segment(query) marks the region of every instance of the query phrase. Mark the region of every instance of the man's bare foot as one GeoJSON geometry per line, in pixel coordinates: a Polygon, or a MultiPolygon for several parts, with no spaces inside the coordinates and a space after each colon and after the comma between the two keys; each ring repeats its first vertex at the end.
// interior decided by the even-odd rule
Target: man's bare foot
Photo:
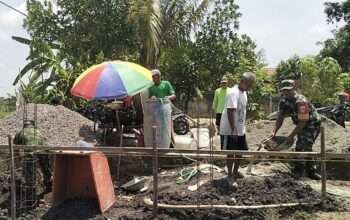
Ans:
{"type": "Polygon", "coordinates": [[[234,175],[228,175],[227,178],[228,185],[234,188],[235,189],[237,189],[238,185],[237,182],[236,182],[234,177],[232,176],[234,175]]]}
{"type": "Polygon", "coordinates": [[[235,181],[230,185],[235,189],[239,188],[238,187],[238,185],[236,181],[235,181]]]}

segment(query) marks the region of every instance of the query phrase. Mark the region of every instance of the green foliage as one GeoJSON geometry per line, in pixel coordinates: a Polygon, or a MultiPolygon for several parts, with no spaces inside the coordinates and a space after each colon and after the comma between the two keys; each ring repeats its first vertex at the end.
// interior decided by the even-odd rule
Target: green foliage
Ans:
{"type": "MultiPolygon", "coordinates": [[[[172,44],[172,47],[166,47],[161,57],[159,66],[165,74],[165,77],[172,82],[176,90],[178,99],[185,102],[185,109],[187,109],[187,104],[196,94],[195,88],[199,88],[203,93],[208,94],[214,91],[217,87],[223,75],[227,76],[232,85],[236,83],[241,74],[246,71],[255,71],[258,65],[257,58],[255,51],[256,45],[248,36],[244,35],[240,36],[237,32],[239,23],[238,20],[241,14],[238,11],[238,7],[234,1],[228,1],[218,0],[214,2],[214,9],[203,14],[204,19],[196,24],[201,28],[195,29],[194,35],[191,39],[183,40],[181,45],[172,44]]],[[[259,80],[259,91],[255,93],[254,98],[255,106],[259,104],[255,102],[264,99],[265,94],[259,94],[264,89],[259,80]],[[260,100],[258,96],[262,97],[260,100]]]]}
{"type": "Polygon", "coordinates": [[[262,68],[259,68],[256,72],[255,70],[256,76],[256,82],[255,86],[251,92],[249,92],[249,103],[248,110],[256,117],[260,117],[258,118],[262,117],[258,115],[261,109],[260,110],[261,104],[262,104],[266,103],[269,99],[276,91],[272,82],[272,81],[271,77],[269,77],[266,70],[262,68]]]}
{"type": "Polygon", "coordinates": [[[60,10],[54,11],[51,1],[46,0],[42,3],[36,0],[29,0],[27,4],[28,16],[24,21],[24,25],[33,39],[37,38],[49,43],[55,43],[59,42],[61,45],[61,51],[69,56],[69,63],[74,64],[78,62],[88,65],[94,64],[96,60],[96,55],[102,51],[107,59],[121,59],[130,54],[135,57],[138,51],[139,45],[137,40],[138,36],[134,27],[128,18],[129,14],[130,1],[126,0],[104,0],[80,1],[60,0],[56,1],[57,6],[60,10]]]}
{"type": "Polygon", "coordinates": [[[341,88],[348,92],[350,92],[350,73],[342,73],[339,75],[339,79],[341,84],[341,88]]]}
{"type": "Polygon", "coordinates": [[[164,52],[162,58],[161,56],[159,67],[164,73],[164,77],[172,83],[175,89],[177,96],[177,102],[182,103],[184,110],[188,111],[188,104],[189,102],[195,94],[195,86],[199,86],[200,83],[204,83],[204,81],[200,80],[199,75],[192,60],[192,44],[188,44],[180,47],[169,48],[164,52]]]}
{"type": "Polygon", "coordinates": [[[276,79],[277,83],[284,79],[293,79],[297,80],[297,85],[302,91],[302,93],[312,101],[316,103],[320,103],[325,105],[336,102],[336,93],[340,90],[342,85],[340,77],[341,71],[341,67],[335,59],[328,57],[321,59],[316,57],[308,56],[302,58],[295,56],[285,61],[282,61],[278,66],[277,70],[276,79]],[[292,74],[297,73],[299,74],[292,74]]]}
{"type": "Polygon", "coordinates": [[[298,63],[298,68],[301,74],[299,79],[300,85],[303,95],[304,95],[313,101],[315,101],[315,97],[320,97],[322,90],[317,89],[320,85],[320,81],[318,78],[320,71],[319,64],[316,58],[310,56],[308,57],[300,58],[299,62],[298,63]]]}
{"type": "Polygon", "coordinates": [[[28,101],[39,102],[49,102],[53,97],[57,97],[61,99],[64,105],[74,108],[75,106],[80,104],[80,100],[71,96],[69,91],[78,75],[91,65],[107,60],[111,60],[118,59],[136,61],[139,49],[139,38],[137,32],[129,18],[129,11],[130,5],[129,1],[123,0],[81,1],[74,1],[62,0],[56,1],[59,10],[54,10],[51,1],[43,1],[29,0],[27,3],[28,17],[24,20],[24,26],[32,39],[27,39],[19,37],[13,37],[13,39],[21,43],[29,46],[30,52],[27,59],[28,63],[20,72],[14,81],[14,84],[21,82],[23,77],[28,78],[28,85],[21,84],[19,90],[28,101]]]}
{"type": "Polygon", "coordinates": [[[174,86],[180,100],[187,104],[197,93],[196,88],[206,94],[215,90],[221,77],[224,75],[233,80],[238,78],[240,74],[246,71],[258,71],[257,91],[252,93],[253,104],[251,109],[259,109],[260,102],[271,93],[272,89],[266,80],[266,75],[261,73],[258,61],[259,57],[255,52],[256,45],[248,35],[238,35],[240,13],[234,0],[196,0],[192,1],[180,0],[97,0],[81,1],[61,0],[55,1],[59,10],[55,10],[50,0],[27,0],[28,17],[24,20],[24,26],[30,35],[30,39],[16,37],[12,39],[29,46],[28,64],[20,71],[13,84],[20,84],[20,90],[28,100],[38,102],[49,102],[52,97],[59,97],[65,105],[73,108],[77,105],[82,104],[80,100],[71,96],[69,92],[71,87],[78,75],[91,65],[105,61],[118,59],[138,62],[150,68],[156,67],[160,68],[166,79],[170,80],[174,86]],[[30,82],[24,86],[22,79],[27,77],[30,82]]]}
{"type": "Polygon", "coordinates": [[[10,96],[6,98],[2,97],[0,97],[0,119],[5,117],[9,115],[12,112],[16,110],[16,97],[14,96],[10,96]]]}
{"type": "Polygon", "coordinates": [[[107,60],[114,60],[118,59],[139,62],[149,67],[155,67],[159,62],[161,47],[170,48],[185,43],[190,38],[191,28],[201,16],[209,4],[209,0],[199,1],[174,1],[106,0],[76,1],[62,0],[55,1],[59,10],[54,10],[51,1],[29,0],[27,4],[28,16],[24,21],[24,26],[30,34],[31,40],[19,37],[12,37],[17,41],[30,47],[30,53],[28,57],[28,64],[20,71],[13,84],[18,84],[23,77],[28,77],[31,84],[20,91],[29,91],[31,97],[46,95],[45,99],[37,98],[34,99],[43,101],[48,100],[53,96],[58,96],[68,102],[77,102],[69,95],[69,89],[77,76],[84,70],[94,64],[107,60]],[[40,90],[40,94],[34,94],[40,90]]]}
{"type": "Polygon", "coordinates": [[[238,11],[238,7],[233,0],[229,1],[221,0],[217,0],[214,4],[215,6],[213,10],[207,14],[201,24],[201,27],[196,34],[196,38],[194,52],[194,59],[198,66],[199,71],[204,74],[204,79],[212,83],[208,85],[211,90],[215,89],[218,80],[224,75],[230,75],[234,76],[245,71],[255,70],[257,63],[257,57],[254,51],[256,47],[255,43],[246,35],[239,36],[237,32],[239,26],[239,22],[238,20],[241,15],[238,11]]]}
{"type": "Polygon", "coordinates": [[[276,76],[277,81],[281,81],[285,79],[298,79],[302,76],[300,74],[301,72],[299,63],[300,61],[300,57],[296,56],[294,56],[285,61],[281,61],[278,65],[276,69],[276,73],[275,78],[276,76]]]}
{"type": "Polygon", "coordinates": [[[211,0],[196,0],[192,1],[182,0],[135,0],[131,1],[130,14],[131,20],[135,22],[137,30],[140,34],[141,44],[140,59],[140,63],[148,67],[152,68],[156,67],[162,54],[163,48],[176,47],[190,40],[191,34],[197,23],[203,16],[211,0]]]}
{"type": "Polygon", "coordinates": [[[340,89],[340,84],[339,77],[341,72],[341,68],[336,60],[332,58],[328,57],[323,59],[322,60],[319,65],[320,69],[319,76],[319,91],[322,91],[317,101],[321,103],[332,103],[337,98],[336,94],[340,89]]]}
{"type": "Polygon", "coordinates": [[[346,0],[341,2],[325,2],[325,11],[327,18],[328,23],[337,23],[341,22],[341,24],[345,23],[346,24],[333,31],[334,37],[327,40],[323,42],[324,47],[319,54],[323,57],[331,57],[337,60],[340,65],[344,71],[348,71],[350,67],[350,61],[348,58],[350,55],[350,0],[346,0]]]}

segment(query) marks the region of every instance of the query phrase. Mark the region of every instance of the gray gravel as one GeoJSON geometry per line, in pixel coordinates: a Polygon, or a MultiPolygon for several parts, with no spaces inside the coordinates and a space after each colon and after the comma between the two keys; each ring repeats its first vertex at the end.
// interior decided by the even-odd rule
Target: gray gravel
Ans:
{"type": "MultiPolygon", "coordinates": [[[[95,143],[95,136],[93,132],[93,122],[78,113],[66,108],[63,106],[55,106],[44,104],[37,104],[37,124],[43,137],[45,138],[48,145],[63,146],[74,146],[77,141],[82,140],[88,142],[95,143]]],[[[15,112],[4,119],[0,120],[0,144],[7,144],[8,142],[7,136],[10,135],[14,136],[23,126],[23,109],[20,109],[15,112]]],[[[32,104],[27,105],[28,119],[34,119],[34,105],[32,104]]]]}

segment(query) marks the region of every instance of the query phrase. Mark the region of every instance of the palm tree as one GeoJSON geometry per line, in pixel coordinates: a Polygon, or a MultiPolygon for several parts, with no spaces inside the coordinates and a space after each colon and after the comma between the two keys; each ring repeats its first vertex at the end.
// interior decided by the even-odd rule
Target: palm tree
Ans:
{"type": "Polygon", "coordinates": [[[140,60],[141,64],[150,68],[154,68],[157,64],[160,57],[162,47],[168,47],[180,44],[190,39],[191,33],[199,20],[202,18],[209,5],[212,0],[200,0],[202,1],[194,0],[190,1],[186,0],[135,0],[131,3],[130,16],[136,23],[140,31],[139,31],[142,43],[140,60]]]}

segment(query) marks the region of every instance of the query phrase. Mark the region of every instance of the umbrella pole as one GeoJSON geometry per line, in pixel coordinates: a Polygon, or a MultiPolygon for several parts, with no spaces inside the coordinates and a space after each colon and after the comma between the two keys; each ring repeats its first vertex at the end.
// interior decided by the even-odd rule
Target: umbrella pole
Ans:
{"type": "MultiPolygon", "coordinates": [[[[121,158],[121,154],[120,152],[118,156],[117,167],[117,179],[119,182],[120,174],[121,158]]],[[[124,129],[124,125],[122,125],[121,128],[120,134],[122,137],[124,129]]],[[[120,138],[120,147],[124,146],[123,145],[123,138],[120,138]]]]}
{"type": "Polygon", "coordinates": [[[116,110],[115,109],[116,119],[116,124],[117,130],[119,134],[119,144],[120,146],[118,147],[122,147],[122,142],[123,142],[122,140],[123,136],[122,138],[123,132],[123,128],[121,128],[119,116],[118,112],[120,111],[116,110]]]}

